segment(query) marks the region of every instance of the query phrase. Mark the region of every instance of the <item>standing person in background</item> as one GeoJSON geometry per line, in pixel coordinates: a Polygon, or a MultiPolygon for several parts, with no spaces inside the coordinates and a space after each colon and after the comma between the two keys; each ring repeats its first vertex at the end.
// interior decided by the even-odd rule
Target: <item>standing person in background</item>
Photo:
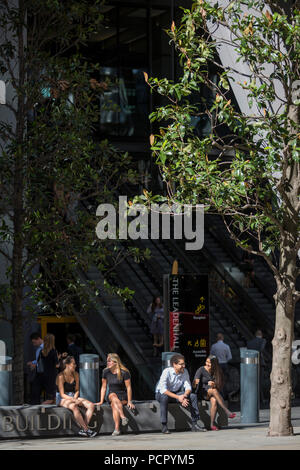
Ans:
{"type": "Polygon", "coordinates": [[[107,385],[109,387],[108,394],[108,400],[111,405],[115,426],[115,430],[113,431],[112,436],[118,436],[121,434],[120,429],[120,419],[124,427],[128,424],[128,419],[124,414],[123,405],[127,405],[130,409],[134,409],[136,407],[132,402],[132,397],[131,378],[129,370],[123,365],[118,355],[114,353],[109,353],[107,357],[107,368],[103,369],[102,384],[100,395],[100,402],[95,405],[102,405],[104,402],[107,389],[107,385]]]}
{"type": "Polygon", "coordinates": [[[151,323],[150,330],[153,336],[153,354],[155,358],[158,354],[159,350],[163,347],[164,339],[164,309],[160,297],[154,297],[152,302],[148,308],[147,311],[148,314],[152,314],[152,319],[151,323]]]}
{"type": "Polygon", "coordinates": [[[75,360],[76,364],[76,369],[78,372],[79,368],[79,357],[83,352],[82,348],[75,343],[75,340],[76,338],[74,334],[68,334],[66,338],[68,346],[67,349],[68,355],[73,356],[75,360]]]}
{"type": "Polygon", "coordinates": [[[262,405],[264,404],[265,400],[263,382],[264,384],[264,369],[266,365],[265,359],[263,350],[264,351],[266,344],[266,339],[262,337],[264,336],[262,332],[259,328],[255,333],[255,337],[247,342],[247,348],[250,349],[259,351],[259,355],[260,375],[259,379],[260,383],[260,401],[262,405]]]}
{"type": "MultiPolygon", "coordinates": [[[[247,348],[249,349],[253,349],[259,351],[261,354],[264,350],[266,345],[266,340],[267,339],[263,338],[263,334],[261,330],[257,330],[255,333],[255,337],[247,342],[247,348]]],[[[262,354],[261,355],[261,356],[263,360],[263,354],[262,354]]]]}
{"type": "Polygon", "coordinates": [[[224,336],[222,333],[218,333],[217,336],[217,342],[212,345],[210,352],[210,354],[216,356],[218,360],[219,365],[221,368],[225,376],[228,372],[228,363],[232,358],[231,350],[229,346],[225,343],[224,342],[224,336]]]}
{"type": "Polygon", "coordinates": [[[47,334],[44,339],[44,346],[41,352],[41,356],[43,367],[43,372],[41,376],[41,381],[46,394],[46,399],[42,404],[55,404],[56,386],[56,378],[59,365],[59,361],[57,352],[55,348],[55,338],[53,334],[47,334]]]}
{"type": "Polygon", "coordinates": [[[33,373],[33,378],[31,384],[31,395],[30,404],[33,405],[40,404],[40,399],[42,388],[42,373],[38,364],[39,357],[44,346],[44,344],[40,334],[36,332],[29,335],[33,346],[36,348],[35,353],[35,360],[27,363],[27,364],[33,373]]]}

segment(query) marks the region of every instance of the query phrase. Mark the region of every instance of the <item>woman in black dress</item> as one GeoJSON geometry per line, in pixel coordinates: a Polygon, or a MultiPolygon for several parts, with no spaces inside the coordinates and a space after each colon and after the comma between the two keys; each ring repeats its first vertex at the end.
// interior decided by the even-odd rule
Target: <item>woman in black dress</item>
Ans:
{"type": "Polygon", "coordinates": [[[112,408],[113,418],[115,425],[115,429],[112,435],[116,436],[120,435],[120,419],[123,426],[128,425],[128,418],[126,418],[124,414],[123,405],[127,405],[130,409],[134,409],[135,407],[132,401],[131,377],[129,371],[122,363],[118,355],[114,353],[109,353],[107,359],[107,368],[103,370],[101,391],[100,396],[100,402],[96,404],[101,406],[104,402],[107,388],[109,385],[108,400],[110,403],[112,408]]]}
{"type": "Polygon", "coordinates": [[[45,391],[45,395],[46,400],[42,404],[55,404],[56,384],[56,378],[59,365],[59,361],[57,352],[55,348],[55,338],[53,334],[47,334],[44,339],[44,346],[40,354],[39,359],[41,359],[43,372],[42,373],[42,384],[45,391]]]}
{"type": "Polygon", "coordinates": [[[210,401],[211,405],[211,425],[210,429],[217,432],[218,428],[214,424],[215,417],[217,412],[217,406],[218,404],[224,409],[227,414],[229,418],[233,418],[237,415],[235,413],[231,413],[227,408],[220,393],[222,389],[223,385],[223,375],[216,356],[211,355],[206,359],[205,366],[200,367],[196,372],[193,383],[193,386],[200,395],[203,400],[210,401]]]}

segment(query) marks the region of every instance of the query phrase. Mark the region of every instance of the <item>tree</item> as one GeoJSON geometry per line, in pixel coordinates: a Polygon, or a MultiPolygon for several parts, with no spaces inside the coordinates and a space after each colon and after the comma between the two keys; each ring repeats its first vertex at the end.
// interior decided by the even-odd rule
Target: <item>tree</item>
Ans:
{"type": "Polygon", "coordinates": [[[0,159],[1,223],[0,238],[0,253],[8,260],[10,284],[3,295],[11,304],[14,345],[13,363],[14,401],[18,404],[23,403],[23,346],[24,336],[23,319],[24,299],[29,295],[33,301],[33,309],[37,314],[37,305],[49,313],[69,314],[81,306],[84,298],[84,290],[75,274],[78,268],[85,269],[92,260],[102,271],[111,272],[116,260],[126,255],[121,248],[113,251],[108,243],[103,244],[95,235],[97,204],[115,202],[115,192],[123,182],[132,179],[134,175],[128,154],[120,155],[107,141],[97,142],[92,135],[99,115],[98,98],[110,84],[100,81],[99,64],[90,64],[80,51],[91,36],[101,28],[100,2],[66,0],[62,2],[55,0],[0,0],[1,23],[0,66],[7,88],[7,103],[2,107],[1,130],[2,155],[0,159]],[[89,206],[93,207],[92,213],[85,209],[89,206]],[[25,292],[24,287],[30,287],[29,294],[25,292]]]}
{"type": "Polygon", "coordinates": [[[273,346],[269,436],[291,435],[293,431],[291,423],[291,348],[293,339],[295,305],[300,295],[295,286],[298,274],[297,253],[300,247],[299,235],[300,145],[299,75],[300,57],[300,23],[299,2],[275,2],[271,0],[214,1],[197,0],[190,9],[184,9],[180,26],[173,24],[168,32],[179,55],[182,73],[177,83],[164,79],[145,77],[151,88],[169,99],[169,104],[154,111],[150,120],[164,121],[159,134],[151,137],[152,149],[169,190],[169,198],[179,203],[204,204],[206,209],[221,214],[227,227],[237,244],[245,250],[264,259],[272,271],[277,287],[274,297],[276,308],[276,319],[273,346]],[[210,130],[205,134],[194,124],[202,121],[210,124],[210,130]],[[232,91],[242,98],[237,106],[232,91]],[[205,94],[210,100],[204,99],[205,94]]]}

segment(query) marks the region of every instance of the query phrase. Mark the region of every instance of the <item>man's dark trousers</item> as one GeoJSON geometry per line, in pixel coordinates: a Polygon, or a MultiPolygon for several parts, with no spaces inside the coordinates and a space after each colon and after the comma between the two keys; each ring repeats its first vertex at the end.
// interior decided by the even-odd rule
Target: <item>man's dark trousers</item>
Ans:
{"type": "MultiPolygon", "coordinates": [[[[165,394],[160,394],[162,393],[156,391],[155,398],[160,404],[160,415],[162,424],[167,424],[168,418],[167,420],[168,412],[168,403],[178,403],[178,400],[169,396],[165,394]]],[[[198,398],[196,394],[192,393],[188,396],[189,404],[187,408],[190,411],[193,424],[196,423],[200,418],[198,406],[198,398]]],[[[177,392],[171,392],[177,395],[183,395],[186,391],[181,391],[177,392]]]]}

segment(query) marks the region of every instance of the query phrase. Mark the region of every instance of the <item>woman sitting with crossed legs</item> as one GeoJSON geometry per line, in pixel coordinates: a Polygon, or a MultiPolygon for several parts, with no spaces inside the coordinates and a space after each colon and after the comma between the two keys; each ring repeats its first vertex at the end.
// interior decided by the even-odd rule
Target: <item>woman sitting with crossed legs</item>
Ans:
{"type": "Polygon", "coordinates": [[[135,407],[131,400],[132,400],[131,376],[127,368],[122,363],[118,355],[114,353],[109,353],[107,357],[107,368],[103,370],[102,381],[102,385],[100,395],[100,402],[95,405],[102,405],[104,402],[107,388],[107,384],[109,387],[108,400],[110,403],[112,410],[115,428],[111,436],[117,436],[121,434],[120,429],[120,419],[124,427],[128,424],[128,418],[126,418],[124,414],[123,405],[127,405],[129,409],[134,409],[135,407]]]}
{"type": "Polygon", "coordinates": [[[215,356],[211,355],[206,358],[205,366],[200,367],[196,372],[193,383],[193,387],[199,390],[204,400],[210,401],[211,405],[211,424],[210,429],[214,431],[218,431],[219,429],[214,423],[215,418],[217,411],[217,405],[219,404],[225,411],[229,418],[233,418],[237,415],[228,410],[220,393],[223,387],[223,375],[222,370],[219,365],[218,360],[215,356]]]}

